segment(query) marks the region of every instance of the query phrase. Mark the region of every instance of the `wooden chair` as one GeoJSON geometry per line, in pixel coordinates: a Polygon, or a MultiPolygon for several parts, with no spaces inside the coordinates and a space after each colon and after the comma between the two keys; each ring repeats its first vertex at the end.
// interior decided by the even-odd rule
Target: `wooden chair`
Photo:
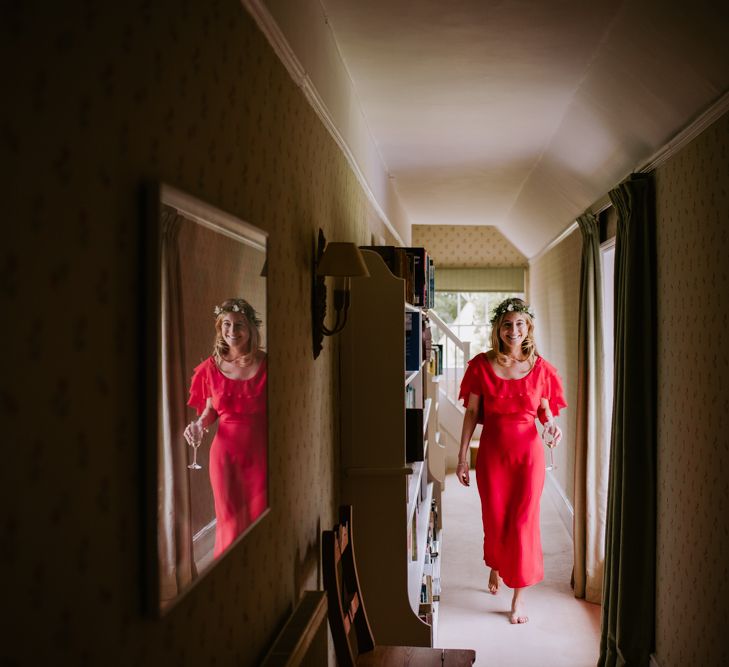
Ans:
{"type": "Polygon", "coordinates": [[[463,649],[444,649],[427,647],[385,646],[375,645],[359,585],[352,536],[352,506],[341,506],[340,511],[340,523],[332,530],[322,532],[323,568],[323,578],[328,600],[328,617],[339,667],[444,667],[470,667],[475,660],[475,651],[463,649]]]}

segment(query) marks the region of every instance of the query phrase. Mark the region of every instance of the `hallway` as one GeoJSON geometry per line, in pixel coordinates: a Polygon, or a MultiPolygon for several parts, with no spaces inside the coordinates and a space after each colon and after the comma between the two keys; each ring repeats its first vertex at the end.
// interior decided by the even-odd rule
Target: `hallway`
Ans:
{"type": "Polygon", "coordinates": [[[470,488],[465,488],[458,483],[454,474],[449,473],[443,498],[443,560],[441,564],[442,587],[437,644],[441,647],[468,647],[477,651],[476,667],[593,667],[597,662],[599,642],[600,607],[574,598],[569,584],[572,564],[571,540],[548,493],[542,494],[541,525],[545,567],[545,580],[526,593],[526,610],[531,620],[525,625],[513,626],[508,623],[506,613],[510,607],[511,590],[503,586],[495,598],[486,592],[488,570],[483,566],[479,500],[474,477],[470,488]]]}

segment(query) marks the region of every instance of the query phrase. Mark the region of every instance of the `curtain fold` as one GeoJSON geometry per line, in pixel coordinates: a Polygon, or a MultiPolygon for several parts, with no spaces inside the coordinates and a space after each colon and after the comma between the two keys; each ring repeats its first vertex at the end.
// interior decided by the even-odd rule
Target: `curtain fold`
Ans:
{"type": "Polygon", "coordinates": [[[586,213],[577,219],[582,236],[582,257],[581,261],[578,349],[577,421],[574,484],[574,562],[573,583],[575,596],[599,604],[602,598],[603,574],[605,551],[605,531],[610,444],[607,394],[604,373],[605,356],[602,330],[603,308],[602,273],[598,221],[592,214],[586,213]]]}
{"type": "Polygon", "coordinates": [[[655,639],[656,474],[656,315],[655,188],[652,174],[634,174],[608,194],[618,213],[615,259],[614,390],[602,619],[599,666],[648,666],[655,639]]]}
{"type": "Polygon", "coordinates": [[[161,216],[161,287],[161,340],[160,361],[161,367],[160,424],[158,462],[158,546],[160,581],[160,597],[162,604],[173,599],[186,588],[196,575],[193,551],[190,486],[187,465],[187,448],[183,435],[186,413],[186,389],[188,382],[184,370],[184,327],[179,247],[178,238],[184,219],[171,209],[163,206],[161,216]]]}

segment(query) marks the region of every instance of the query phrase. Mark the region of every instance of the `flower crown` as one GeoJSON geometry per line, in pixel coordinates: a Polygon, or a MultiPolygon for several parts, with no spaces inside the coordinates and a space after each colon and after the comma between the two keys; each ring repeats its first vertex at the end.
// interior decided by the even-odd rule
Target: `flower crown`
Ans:
{"type": "Polygon", "coordinates": [[[218,305],[214,306],[214,314],[216,318],[225,312],[242,313],[248,321],[258,327],[261,325],[262,321],[257,318],[254,308],[246,301],[242,299],[230,299],[222,305],[218,305]]]}
{"type": "Polygon", "coordinates": [[[519,312],[528,314],[533,319],[535,319],[535,314],[533,310],[520,299],[506,299],[497,306],[493,312],[493,315],[490,321],[491,325],[495,324],[497,320],[505,314],[511,312],[519,312]]]}

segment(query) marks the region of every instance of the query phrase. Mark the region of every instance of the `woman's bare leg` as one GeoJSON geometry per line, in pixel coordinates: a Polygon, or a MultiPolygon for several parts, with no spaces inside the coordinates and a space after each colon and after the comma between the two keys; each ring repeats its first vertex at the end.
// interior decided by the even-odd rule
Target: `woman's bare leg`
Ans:
{"type": "Polygon", "coordinates": [[[488,589],[490,593],[494,595],[498,592],[499,586],[499,573],[497,569],[492,568],[490,572],[488,585],[488,589]]]}
{"type": "Polygon", "coordinates": [[[522,597],[522,592],[525,588],[515,588],[513,594],[511,611],[509,617],[510,622],[513,624],[519,624],[528,622],[528,616],[525,615],[522,597]]]}

